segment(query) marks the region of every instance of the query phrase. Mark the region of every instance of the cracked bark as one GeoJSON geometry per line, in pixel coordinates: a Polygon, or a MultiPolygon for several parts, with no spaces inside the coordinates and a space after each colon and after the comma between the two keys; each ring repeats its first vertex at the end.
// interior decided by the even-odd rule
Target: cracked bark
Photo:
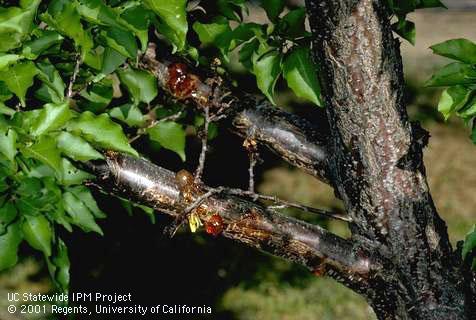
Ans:
{"type": "Polygon", "coordinates": [[[459,268],[460,260],[453,256],[444,221],[438,216],[428,188],[422,158],[425,137],[418,125],[409,122],[403,100],[403,83],[402,66],[398,41],[393,38],[384,1],[368,0],[354,0],[314,1],[310,0],[306,2],[313,34],[313,53],[322,70],[321,77],[331,131],[329,148],[330,180],[344,203],[347,211],[354,221],[352,227],[353,237],[357,242],[364,241],[382,249],[383,256],[393,263],[378,275],[385,284],[381,287],[370,288],[364,295],[374,309],[379,319],[464,319],[472,316],[469,284],[460,283],[463,276],[459,268]]]}
{"type": "MultiPolygon", "coordinates": [[[[223,236],[303,265],[318,275],[327,274],[356,291],[363,292],[372,280],[372,275],[382,268],[382,263],[378,254],[367,252],[350,241],[341,238],[320,227],[281,215],[248,199],[227,194],[214,194],[206,198],[194,211],[205,225],[218,214],[223,224],[220,229],[223,236]]],[[[204,189],[197,185],[183,185],[181,181],[184,174],[181,172],[177,175],[146,160],[115,152],[108,151],[105,155],[106,160],[86,163],[81,166],[97,177],[90,185],[103,191],[147,205],[161,212],[177,217],[190,205],[191,199],[196,199],[204,194],[204,189]]],[[[189,180],[194,181],[192,176],[189,180]]]]}

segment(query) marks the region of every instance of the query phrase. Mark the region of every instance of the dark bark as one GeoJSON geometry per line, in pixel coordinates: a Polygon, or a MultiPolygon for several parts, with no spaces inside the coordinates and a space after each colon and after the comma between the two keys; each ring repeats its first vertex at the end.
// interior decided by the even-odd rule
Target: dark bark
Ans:
{"type": "Polygon", "coordinates": [[[153,73],[157,77],[159,86],[167,94],[180,101],[191,104],[198,109],[202,109],[206,106],[210,108],[210,114],[217,116],[224,115],[231,125],[232,131],[245,138],[253,139],[259,144],[267,147],[293,165],[298,167],[324,182],[328,182],[327,146],[328,132],[313,125],[305,119],[276,108],[266,101],[232,88],[219,77],[201,77],[185,63],[174,63],[163,61],[156,57],[155,46],[151,45],[142,59],[142,66],[153,73]]]}
{"type": "Polygon", "coordinates": [[[459,267],[459,258],[454,258],[444,222],[438,215],[429,192],[422,160],[422,149],[426,141],[426,136],[418,125],[409,122],[403,99],[404,82],[398,41],[393,38],[384,1],[368,0],[351,0],[317,1],[308,0],[307,5],[313,36],[313,53],[322,70],[321,78],[332,137],[329,146],[329,161],[330,179],[354,223],[352,227],[353,239],[357,242],[367,243],[378,249],[391,264],[378,275],[385,284],[381,287],[374,287],[364,294],[380,319],[470,319],[471,299],[465,299],[465,295],[469,290],[469,284],[462,284],[463,275],[459,267]]]}

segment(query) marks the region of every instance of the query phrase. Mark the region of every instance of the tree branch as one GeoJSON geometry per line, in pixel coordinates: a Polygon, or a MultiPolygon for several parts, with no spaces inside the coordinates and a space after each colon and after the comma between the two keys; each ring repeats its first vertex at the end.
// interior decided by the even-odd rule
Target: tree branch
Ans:
{"type": "Polygon", "coordinates": [[[201,202],[191,211],[206,225],[219,215],[221,234],[226,237],[303,265],[319,274],[325,273],[357,291],[367,290],[367,280],[381,267],[378,259],[363,249],[353,246],[352,242],[341,238],[316,225],[312,225],[277,213],[245,198],[224,193],[212,192],[208,194],[202,188],[188,183],[194,179],[184,180],[182,171],[176,176],[173,172],[155,165],[149,161],[114,152],[106,152],[106,161],[90,162],[86,164],[86,170],[96,175],[96,180],[91,184],[102,190],[144,204],[177,218],[199,198],[201,202]]]}
{"type": "Polygon", "coordinates": [[[231,89],[221,79],[213,78],[202,79],[190,70],[188,66],[182,63],[173,63],[162,61],[156,58],[155,45],[151,44],[141,62],[142,67],[150,71],[157,77],[159,87],[177,100],[193,104],[196,108],[203,109],[209,106],[212,119],[220,115],[226,114],[231,121],[233,127],[233,131],[244,138],[251,137],[259,143],[266,146],[291,164],[304,170],[324,182],[329,182],[329,175],[327,159],[327,133],[320,130],[304,119],[271,106],[266,100],[259,101],[251,95],[231,89]]]}
{"type": "Polygon", "coordinates": [[[456,270],[444,221],[438,216],[427,186],[422,154],[425,141],[424,130],[409,121],[403,98],[404,82],[398,41],[393,38],[386,1],[370,0],[307,0],[306,4],[313,36],[313,54],[322,70],[321,77],[331,131],[329,150],[332,178],[337,191],[354,222],[353,235],[380,245],[386,257],[395,264],[385,272],[387,285],[367,297],[380,319],[461,319],[464,312],[464,296],[458,282],[461,277],[456,270]],[[390,299],[380,299],[383,292],[389,295],[390,299]]]}

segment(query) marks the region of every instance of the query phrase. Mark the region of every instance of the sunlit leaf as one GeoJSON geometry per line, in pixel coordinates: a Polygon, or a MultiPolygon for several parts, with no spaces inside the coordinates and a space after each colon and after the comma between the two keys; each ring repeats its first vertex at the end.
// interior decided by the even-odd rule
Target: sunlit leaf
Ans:
{"type": "Polygon", "coordinates": [[[476,83],[476,67],[466,64],[458,62],[454,62],[445,66],[437,71],[425,84],[427,86],[445,86],[460,85],[476,83]]]}
{"type": "Polygon", "coordinates": [[[283,65],[283,74],[289,86],[297,96],[308,100],[321,107],[322,103],[320,97],[320,93],[321,89],[319,83],[317,75],[317,69],[311,59],[309,48],[301,47],[292,51],[285,59],[283,65]]]}
{"type": "Polygon", "coordinates": [[[130,147],[127,137],[123,133],[121,126],[111,120],[107,114],[94,115],[92,112],[86,111],[81,114],[79,118],[73,120],[69,127],[70,130],[80,135],[88,141],[101,147],[107,149],[111,149],[130,153],[134,155],[138,155],[134,149],[130,147]]]}
{"type": "Polygon", "coordinates": [[[147,72],[139,70],[135,70],[131,68],[127,69],[118,71],[119,76],[121,81],[126,87],[132,96],[133,100],[136,105],[140,102],[149,103],[156,97],[158,93],[157,86],[157,79],[147,72]]]}
{"type": "Polygon", "coordinates": [[[63,132],[57,137],[58,148],[67,156],[75,160],[80,161],[87,161],[97,159],[103,159],[103,156],[90,145],[90,144],[80,137],[79,137],[67,132],[63,132]]]}
{"type": "Polygon", "coordinates": [[[14,65],[7,69],[0,71],[0,80],[4,82],[10,91],[17,95],[22,105],[25,106],[25,98],[27,90],[33,85],[33,80],[36,75],[38,71],[34,64],[29,61],[27,62],[22,62],[14,65]]]}
{"type": "Polygon", "coordinates": [[[25,218],[22,224],[22,230],[25,240],[34,248],[43,252],[47,256],[51,256],[51,244],[53,236],[53,231],[52,227],[50,223],[45,216],[41,215],[24,215],[25,218]]]}
{"type": "Polygon", "coordinates": [[[476,64],[476,44],[469,40],[465,39],[452,39],[432,46],[430,47],[433,51],[436,54],[450,58],[456,60],[472,64],[476,64]]]}
{"type": "Polygon", "coordinates": [[[261,44],[257,52],[253,52],[252,61],[253,65],[252,72],[256,76],[257,82],[258,87],[265,96],[275,105],[274,96],[274,88],[281,72],[281,54],[274,48],[268,47],[267,45],[261,44]]]}
{"type": "Polygon", "coordinates": [[[184,162],[186,157],[185,152],[185,139],[186,135],[183,126],[175,122],[169,121],[162,121],[147,130],[150,138],[151,139],[159,143],[161,146],[178,154],[184,162]]]}
{"type": "Polygon", "coordinates": [[[64,103],[60,104],[46,104],[41,110],[38,117],[33,121],[30,133],[35,136],[38,136],[43,134],[60,128],[65,125],[67,121],[71,119],[73,115],[69,107],[68,103],[64,103]]]}
{"type": "Polygon", "coordinates": [[[13,266],[17,263],[18,257],[17,255],[18,247],[22,240],[22,236],[20,228],[19,222],[9,225],[6,232],[0,235],[0,271],[9,268],[13,266]]]}
{"type": "Polygon", "coordinates": [[[56,145],[56,141],[50,137],[46,135],[41,135],[39,141],[30,146],[21,149],[22,154],[28,157],[38,160],[54,169],[58,172],[60,171],[61,161],[60,152],[56,145]]]}
{"type": "Polygon", "coordinates": [[[188,25],[186,17],[186,0],[169,0],[165,1],[147,0],[143,0],[144,4],[154,11],[160,19],[161,23],[159,26],[159,31],[170,40],[180,52],[185,46],[186,35],[188,30],[188,25]]]}
{"type": "Polygon", "coordinates": [[[100,227],[96,223],[93,215],[86,205],[71,192],[65,192],[63,195],[63,199],[64,207],[67,212],[72,218],[72,223],[78,226],[83,230],[87,232],[93,231],[102,235],[104,235],[100,227]]]}

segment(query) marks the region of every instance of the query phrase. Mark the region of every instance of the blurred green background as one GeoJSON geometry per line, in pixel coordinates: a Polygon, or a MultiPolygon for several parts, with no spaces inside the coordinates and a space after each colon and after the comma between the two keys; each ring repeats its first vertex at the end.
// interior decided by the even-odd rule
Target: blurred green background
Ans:
{"type": "MultiPolygon", "coordinates": [[[[138,211],[131,216],[121,207],[118,201],[96,193],[100,205],[109,216],[101,225],[105,233],[104,237],[78,232],[64,235],[71,257],[71,291],[132,293],[134,303],[153,305],[160,303],[198,305],[209,305],[213,307],[213,319],[284,319],[288,320],[323,319],[355,320],[376,318],[364,300],[331,279],[315,277],[303,268],[221,238],[214,239],[204,234],[192,234],[183,230],[173,239],[164,238],[161,231],[171,220],[158,214],[156,224],[151,223],[149,217],[138,211]]],[[[468,129],[453,119],[445,124],[436,109],[440,90],[423,88],[422,84],[436,68],[448,62],[444,58],[431,55],[430,45],[452,38],[464,37],[476,42],[476,1],[444,1],[451,10],[428,10],[411,14],[409,18],[417,25],[417,41],[415,47],[403,41],[402,50],[407,86],[406,94],[408,109],[412,119],[419,120],[431,135],[430,143],[425,152],[425,160],[431,191],[439,212],[446,221],[453,244],[462,239],[476,219],[476,147],[470,142],[468,129]]],[[[322,208],[342,209],[341,203],[336,200],[331,189],[302,172],[290,167],[265,150],[261,154],[264,161],[258,168],[258,188],[260,192],[322,208]]],[[[219,137],[213,141],[204,179],[210,184],[245,187],[247,179],[247,157],[241,146],[242,141],[222,129],[219,137]]],[[[23,258],[14,269],[0,273],[0,297],[6,297],[6,292],[52,292],[52,288],[42,259],[26,247],[22,247],[23,258]]],[[[282,91],[277,103],[311,119],[322,111],[302,104],[290,92],[282,91]]],[[[320,223],[332,231],[344,236],[348,234],[346,226],[338,222],[323,220],[291,210],[286,212],[311,222],[320,223]]],[[[184,167],[194,169],[199,143],[190,136],[188,147],[191,156],[184,167]]],[[[157,163],[166,163],[174,171],[181,167],[172,154],[157,155],[157,163]]],[[[7,301],[0,300],[0,320],[27,319],[6,313],[7,301]]],[[[249,20],[260,19],[262,12],[252,10],[249,20]]]]}

